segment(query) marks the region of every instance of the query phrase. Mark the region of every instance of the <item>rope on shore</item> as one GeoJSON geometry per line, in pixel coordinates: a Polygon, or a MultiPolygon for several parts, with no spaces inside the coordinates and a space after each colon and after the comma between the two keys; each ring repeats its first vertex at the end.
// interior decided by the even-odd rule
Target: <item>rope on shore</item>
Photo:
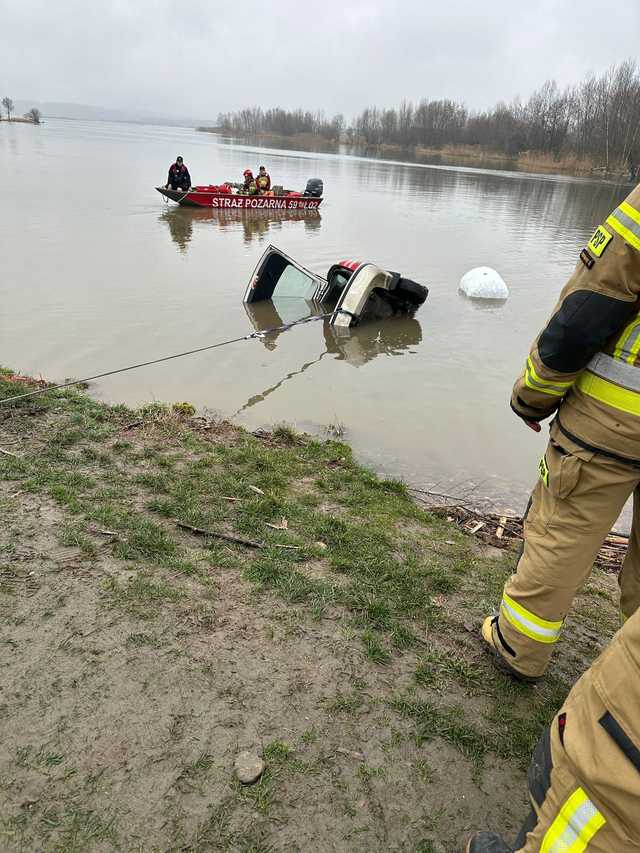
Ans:
{"type": "Polygon", "coordinates": [[[29,392],[0,399],[0,405],[7,404],[46,393],[78,385],[86,384],[92,381],[148,366],[226,346],[235,343],[243,341],[262,338],[274,333],[284,332],[296,326],[312,322],[326,319],[332,316],[333,312],[307,317],[275,327],[260,331],[255,331],[246,335],[190,350],[127,366],[122,368],[106,371],[92,376],[55,385],[48,386],[29,392]]]}

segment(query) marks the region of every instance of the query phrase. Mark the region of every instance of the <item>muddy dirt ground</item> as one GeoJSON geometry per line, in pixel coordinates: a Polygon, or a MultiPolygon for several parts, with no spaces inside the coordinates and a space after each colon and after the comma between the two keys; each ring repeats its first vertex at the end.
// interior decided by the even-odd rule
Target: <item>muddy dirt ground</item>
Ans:
{"type": "Polygon", "coordinates": [[[477,643],[477,626],[494,603],[516,557],[479,546],[412,503],[398,483],[383,484],[354,463],[347,446],[297,436],[285,428],[257,436],[159,408],[136,413],[105,407],[70,392],[0,412],[0,610],[0,848],[9,851],[320,851],[403,851],[449,853],[460,850],[471,829],[492,827],[512,839],[527,809],[525,771],[531,746],[575,679],[615,631],[615,579],[597,573],[578,601],[550,678],[537,687],[518,686],[496,671],[477,643]],[[256,752],[266,769],[256,784],[243,787],[234,776],[234,761],[242,749],[256,752]],[[254,548],[177,528],[175,520],[251,541],[254,548]]]}

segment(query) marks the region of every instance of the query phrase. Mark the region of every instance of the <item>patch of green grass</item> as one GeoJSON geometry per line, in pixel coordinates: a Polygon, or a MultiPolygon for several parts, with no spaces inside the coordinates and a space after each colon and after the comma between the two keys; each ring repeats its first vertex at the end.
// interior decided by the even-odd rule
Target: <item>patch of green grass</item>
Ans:
{"type": "Polygon", "coordinates": [[[422,701],[405,698],[397,698],[392,703],[392,707],[400,714],[413,720],[416,727],[416,740],[420,744],[439,737],[456,747],[475,767],[477,772],[481,769],[489,747],[487,738],[484,733],[465,721],[462,709],[454,706],[439,707],[430,701],[422,701]]]}
{"type": "Polygon", "coordinates": [[[452,649],[444,651],[434,649],[422,657],[415,673],[415,680],[421,687],[440,689],[446,680],[450,680],[472,690],[476,690],[483,686],[487,687],[487,680],[486,673],[465,659],[462,653],[457,653],[452,649]]]}
{"type": "Polygon", "coordinates": [[[165,559],[175,557],[177,553],[177,546],[162,527],[138,514],[130,514],[127,521],[126,538],[116,542],[112,548],[114,556],[127,560],[149,560],[160,563],[165,559]]]}
{"type": "Polygon", "coordinates": [[[25,809],[17,814],[13,815],[6,813],[0,813],[0,839],[7,842],[11,846],[4,849],[18,850],[21,851],[30,849],[29,845],[30,823],[31,816],[25,809]]]}
{"type": "Polygon", "coordinates": [[[391,640],[394,647],[400,650],[404,650],[412,648],[416,645],[416,637],[413,631],[405,625],[397,624],[392,628],[391,635],[391,640]]]}
{"type": "Polygon", "coordinates": [[[421,839],[416,845],[414,849],[414,853],[436,853],[436,848],[433,841],[429,839],[421,839]]]}
{"type": "Polygon", "coordinates": [[[231,798],[227,798],[222,803],[211,807],[209,814],[205,820],[200,823],[188,844],[180,846],[181,853],[206,853],[230,851],[234,853],[274,853],[274,849],[268,839],[269,835],[269,829],[263,821],[252,818],[245,819],[243,828],[239,830],[234,827],[233,817],[235,804],[231,798]]]}
{"type": "Polygon", "coordinates": [[[125,582],[120,582],[114,578],[107,579],[104,586],[107,601],[113,606],[134,612],[139,618],[152,618],[157,615],[163,604],[176,602],[184,596],[182,590],[162,579],[155,579],[150,575],[142,573],[125,582]]]}
{"type": "Polygon", "coordinates": [[[83,853],[107,843],[116,848],[118,843],[115,815],[109,812],[103,814],[91,809],[80,807],[71,802],[46,808],[40,815],[38,825],[39,834],[49,839],[50,848],[61,853],[83,853]]]}
{"type": "Polygon", "coordinates": [[[144,419],[161,419],[170,414],[170,408],[166,403],[158,401],[153,401],[143,405],[137,410],[137,414],[144,419]]]}
{"type": "Polygon", "coordinates": [[[364,762],[362,762],[357,769],[356,774],[363,782],[368,783],[373,778],[380,778],[385,776],[385,771],[383,766],[373,767],[364,762]]]}
{"type": "MultiPolygon", "coordinates": [[[[349,447],[336,441],[317,441],[281,425],[267,442],[237,430],[231,442],[211,444],[191,435],[182,422],[164,404],[152,403],[137,412],[146,424],[137,434],[139,459],[154,466],[140,473],[114,468],[111,456],[82,437],[99,430],[115,430],[124,417],[99,404],[74,402],[68,418],[57,425],[58,444],[50,447],[51,451],[69,446],[77,456],[49,462],[45,472],[31,474],[27,485],[35,490],[45,488],[67,509],[121,535],[109,544],[114,557],[194,575],[201,571],[191,557],[186,557],[179,537],[130,505],[141,490],[149,493],[148,508],[159,515],[207,529],[227,530],[268,543],[266,550],[257,553],[207,540],[192,543],[194,548],[208,550],[207,563],[218,568],[242,568],[245,577],[262,589],[272,589],[289,603],[304,604],[315,618],[322,619],[328,609],[341,608],[355,616],[362,630],[365,652],[371,663],[380,664],[415,645],[415,637],[434,621],[430,594],[455,591],[460,583],[460,560],[437,557],[420,545],[431,526],[424,513],[409,500],[403,482],[379,479],[355,464],[349,447]],[[314,559],[325,559],[331,571],[346,578],[339,584],[306,575],[302,563],[314,559]],[[278,532],[267,525],[285,517],[289,528],[278,532]],[[341,511],[326,513],[321,502],[328,497],[341,511]],[[299,494],[292,488],[302,478],[313,485],[299,494]],[[186,455],[188,447],[197,447],[198,456],[186,455]],[[322,554],[314,543],[324,542],[322,554]]],[[[108,444],[114,455],[133,450],[131,443],[118,438],[108,444]]],[[[18,465],[17,476],[31,473],[18,465]]]]}
{"type": "Polygon", "coordinates": [[[289,745],[281,741],[275,741],[271,742],[264,747],[263,752],[264,760],[268,762],[278,762],[280,763],[288,760],[294,752],[293,748],[289,745]]]}
{"type": "Polygon", "coordinates": [[[64,757],[62,754],[51,750],[45,743],[38,748],[28,745],[16,748],[16,763],[18,767],[34,769],[39,768],[51,768],[63,763],[64,757]]]}
{"type": "Polygon", "coordinates": [[[190,764],[184,767],[176,781],[176,785],[183,793],[194,790],[201,790],[203,782],[209,772],[214,765],[215,761],[212,755],[203,752],[190,764]]]}
{"type": "Polygon", "coordinates": [[[274,784],[274,772],[268,766],[256,783],[247,786],[237,783],[236,790],[237,796],[239,800],[264,817],[270,817],[277,805],[277,797],[274,784]]]}
{"type": "Polygon", "coordinates": [[[329,704],[327,709],[329,713],[354,715],[358,713],[364,703],[361,694],[355,691],[350,694],[337,693],[335,699],[329,704]]]}
{"type": "Polygon", "coordinates": [[[80,525],[68,523],[62,526],[58,532],[58,538],[61,544],[70,547],[78,547],[85,556],[95,559],[98,554],[98,549],[96,545],[86,534],[80,525]]]}
{"type": "Polygon", "coordinates": [[[272,434],[274,439],[285,444],[294,445],[299,443],[300,437],[296,430],[286,423],[281,423],[274,426],[272,430],[272,434]]]}
{"type": "Polygon", "coordinates": [[[378,636],[370,631],[365,631],[362,636],[362,640],[365,648],[365,655],[373,664],[384,665],[389,663],[391,659],[391,655],[381,642],[378,636]]]}

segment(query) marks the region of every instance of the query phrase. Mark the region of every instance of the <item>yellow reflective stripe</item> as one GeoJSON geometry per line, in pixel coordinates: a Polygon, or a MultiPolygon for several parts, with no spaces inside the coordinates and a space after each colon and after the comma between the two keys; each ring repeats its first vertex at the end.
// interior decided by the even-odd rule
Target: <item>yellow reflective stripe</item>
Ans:
{"type": "Polygon", "coordinates": [[[586,369],[577,379],[577,387],[585,394],[623,412],[640,416],[640,393],[620,387],[614,383],[595,375],[586,369]]]}
{"type": "Polygon", "coordinates": [[[614,230],[630,245],[637,250],[640,251],[640,238],[629,228],[628,228],[615,218],[614,214],[611,214],[606,221],[609,226],[614,230]]]}
{"type": "Polygon", "coordinates": [[[564,382],[544,379],[537,375],[533,362],[529,356],[527,362],[527,366],[525,374],[525,385],[533,390],[553,396],[563,396],[574,382],[564,382]]]}
{"type": "Polygon", "coordinates": [[[631,219],[640,226],[640,212],[634,208],[626,201],[619,204],[619,209],[627,215],[631,219]]]}
{"type": "Polygon", "coordinates": [[[532,359],[529,357],[527,361],[528,367],[532,374],[532,375],[536,382],[554,387],[560,387],[569,388],[573,384],[572,381],[565,382],[553,380],[547,380],[539,376],[536,372],[532,359]]]}
{"type": "Polygon", "coordinates": [[[640,350],[640,335],[637,335],[635,340],[630,350],[626,360],[628,364],[633,365],[637,358],[638,353],[640,350]]]}
{"type": "Polygon", "coordinates": [[[640,318],[634,318],[625,328],[617,342],[614,352],[613,357],[617,359],[620,359],[624,350],[625,345],[634,330],[640,326],[640,318]]]}
{"type": "Polygon", "coordinates": [[[595,835],[606,823],[605,819],[588,797],[585,791],[578,787],[562,806],[557,816],[547,831],[540,847],[540,853],[583,853],[595,835]]]}
{"type": "Polygon", "coordinates": [[[501,612],[513,627],[521,633],[535,641],[550,644],[558,641],[563,623],[562,621],[547,621],[537,616],[512,599],[504,592],[501,607],[501,612]]]}

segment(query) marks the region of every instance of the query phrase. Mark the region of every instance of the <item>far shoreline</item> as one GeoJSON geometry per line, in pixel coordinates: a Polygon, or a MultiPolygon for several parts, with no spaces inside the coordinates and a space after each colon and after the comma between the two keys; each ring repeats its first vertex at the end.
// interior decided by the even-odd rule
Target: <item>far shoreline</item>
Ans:
{"type": "Polygon", "coordinates": [[[348,153],[380,160],[399,157],[408,162],[425,165],[459,166],[548,175],[555,174],[621,183],[633,183],[629,178],[628,170],[617,168],[607,170],[606,166],[594,163],[591,158],[581,158],[571,155],[558,158],[536,151],[525,151],[510,157],[499,151],[481,146],[452,144],[439,147],[403,146],[398,144],[360,145],[328,139],[317,134],[303,133],[285,136],[267,132],[252,134],[238,134],[221,127],[198,126],[195,131],[236,139],[245,143],[258,143],[298,149],[313,152],[341,153],[341,149],[348,148],[348,153]]]}
{"type": "Polygon", "coordinates": [[[0,123],[12,124],[17,123],[24,124],[28,124],[36,126],[39,124],[43,123],[42,120],[40,122],[36,122],[29,118],[24,117],[20,117],[8,119],[0,117],[0,123]]]}

